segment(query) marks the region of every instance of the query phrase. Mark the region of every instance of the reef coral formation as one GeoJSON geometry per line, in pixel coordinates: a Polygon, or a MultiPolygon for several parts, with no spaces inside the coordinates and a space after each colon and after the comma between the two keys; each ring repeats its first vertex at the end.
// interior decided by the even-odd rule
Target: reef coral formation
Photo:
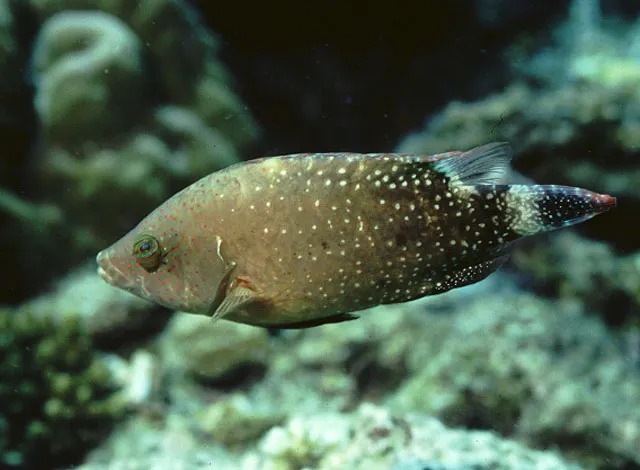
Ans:
{"type": "Polygon", "coordinates": [[[434,418],[418,413],[396,413],[386,408],[370,404],[364,404],[351,412],[316,411],[310,414],[296,414],[280,425],[272,428],[242,457],[235,456],[216,445],[205,445],[180,423],[174,422],[168,429],[140,432],[141,424],[137,423],[138,431],[131,428],[124,431],[109,452],[96,453],[92,461],[81,466],[77,470],[101,470],[121,468],[140,470],[151,468],[159,470],[176,468],[197,469],[212,465],[221,470],[291,470],[307,468],[322,470],[352,469],[357,470],[496,470],[579,470],[584,467],[567,462],[554,453],[534,451],[512,441],[501,439],[487,432],[450,429],[434,418]],[[143,433],[148,437],[145,443],[132,453],[130,441],[143,433]]]}
{"type": "Polygon", "coordinates": [[[552,303],[528,295],[513,294],[503,296],[500,302],[480,298],[470,304],[458,315],[438,349],[425,349],[410,367],[410,377],[390,401],[406,410],[420,410],[439,417],[450,425],[497,430],[500,434],[513,437],[536,447],[554,446],[589,467],[602,468],[607,465],[640,461],[640,415],[633,405],[640,397],[640,378],[635,364],[627,362],[618,345],[599,320],[584,317],[580,304],[574,301],[552,303]]]}
{"type": "Polygon", "coordinates": [[[59,323],[59,319],[34,315],[27,309],[0,309],[0,351],[2,380],[0,384],[0,465],[4,468],[51,469],[77,463],[86,452],[106,437],[116,422],[124,416],[125,404],[106,366],[97,355],[89,336],[76,319],[69,317],[59,323]]]}
{"type": "MultiPolygon", "coordinates": [[[[111,440],[88,459],[87,468],[109,468],[107,462],[136,462],[141,467],[157,460],[151,455],[140,456],[128,443],[143,437],[163,441],[187,428],[186,447],[205,460],[198,460],[166,444],[161,445],[170,462],[214,462],[222,468],[265,468],[343,468],[331,456],[335,451],[383,468],[399,460],[421,459],[447,465],[446,450],[455,454],[459,449],[442,444],[442,454],[419,453],[419,441],[396,441],[388,453],[365,456],[372,446],[371,442],[329,436],[330,444],[310,438],[323,429],[358,428],[356,410],[362,402],[378,402],[389,414],[431,416],[456,429],[459,435],[476,436],[470,429],[500,435],[535,449],[554,449],[570,461],[579,462],[586,468],[622,468],[639,463],[640,418],[634,406],[640,392],[638,370],[600,319],[585,317],[581,304],[572,298],[558,303],[523,293],[503,273],[481,288],[468,288],[414,304],[380,307],[364,314],[348,328],[334,325],[303,331],[286,332],[269,340],[260,329],[251,337],[250,327],[229,323],[224,325],[224,341],[203,341],[208,319],[179,314],[159,339],[160,378],[164,384],[153,393],[169,394],[160,427],[144,413],[114,434],[111,440]],[[495,296],[488,298],[482,290],[489,289],[495,296]],[[317,422],[316,430],[303,430],[317,422]],[[184,322],[188,327],[170,326],[184,322]]],[[[520,468],[508,459],[501,461],[502,468],[520,468]]],[[[542,460],[557,458],[540,452],[542,460]]],[[[393,433],[403,427],[397,421],[393,433]]]]}
{"type": "Polygon", "coordinates": [[[504,140],[514,143],[514,168],[534,181],[588,187],[618,195],[623,202],[603,226],[598,220],[576,230],[588,237],[562,233],[547,237],[544,243],[524,244],[517,249],[509,268],[522,274],[527,284],[554,297],[560,293],[582,299],[587,310],[602,315],[608,323],[619,324],[621,319],[637,322],[638,300],[637,280],[640,273],[635,257],[640,245],[636,232],[627,229],[638,210],[640,174],[637,165],[640,105],[637,88],[640,65],[638,23],[603,22],[597,0],[573,1],[570,14],[558,29],[551,42],[537,48],[516,42],[504,53],[512,66],[513,82],[502,91],[472,101],[454,101],[428,118],[423,129],[409,134],[397,144],[397,151],[413,153],[429,153],[456,145],[466,148],[490,140],[504,140]],[[569,256],[581,261],[571,269],[565,262],[569,256]],[[590,258],[586,253],[599,257],[599,262],[586,265],[590,258]],[[608,247],[587,237],[609,242],[608,247]]]}
{"type": "MultiPolygon", "coordinates": [[[[58,269],[56,273],[43,270],[42,280],[68,270],[102,245],[115,238],[161,201],[200,176],[238,161],[257,139],[259,130],[250,113],[232,89],[230,74],[217,58],[217,38],[204,26],[195,11],[185,2],[166,0],[137,2],[135,6],[117,1],[84,0],[71,2],[35,1],[19,7],[37,26],[30,55],[21,58],[33,84],[35,117],[39,131],[39,146],[31,148],[32,184],[20,195],[35,204],[45,201],[57,209],[58,217],[49,225],[37,225],[21,207],[0,204],[13,219],[22,221],[20,227],[15,226],[8,241],[16,246],[16,253],[30,259],[48,251],[58,269]],[[18,241],[26,237],[30,240],[30,250],[23,252],[18,241]],[[51,251],[51,238],[56,240],[59,249],[51,251]]],[[[4,4],[8,14],[18,8],[13,2],[4,4]]],[[[5,35],[17,41],[10,33],[12,25],[7,21],[5,35]]],[[[19,263],[17,256],[9,262],[19,263]]]]}

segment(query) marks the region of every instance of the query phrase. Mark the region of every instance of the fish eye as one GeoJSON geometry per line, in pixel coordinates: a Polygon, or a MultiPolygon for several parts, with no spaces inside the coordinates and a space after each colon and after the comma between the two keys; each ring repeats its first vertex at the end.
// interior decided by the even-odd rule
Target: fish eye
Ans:
{"type": "Polygon", "coordinates": [[[142,234],[137,236],[133,244],[132,253],[135,257],[138,264],[149,273],[155,272],[162,265],[162,252],[160,244],[157,238],[148,234],[142,234]]]}

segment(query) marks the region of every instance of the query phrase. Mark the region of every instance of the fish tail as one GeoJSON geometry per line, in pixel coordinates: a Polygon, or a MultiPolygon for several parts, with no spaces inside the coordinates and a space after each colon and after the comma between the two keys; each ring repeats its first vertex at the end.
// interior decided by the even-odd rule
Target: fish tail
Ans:
{"type": "Polygon", "coordinates": [[[595,193],[584,189],[566,186],[546,185],[513,185],[508,188],[505,200],[511,230],[521,236],[531,235],[536,233],[554,230],[578,224],[616,207],[616,198],[609,195],[595,193]]]}

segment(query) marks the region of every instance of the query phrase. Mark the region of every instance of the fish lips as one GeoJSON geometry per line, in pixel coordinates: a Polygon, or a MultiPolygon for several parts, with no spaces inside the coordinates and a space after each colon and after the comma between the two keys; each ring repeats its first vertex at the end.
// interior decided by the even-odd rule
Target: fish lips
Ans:
{"type": "Polygon", "coordinates": [[[96,261],[98,265],[98,275],[107,283],[112,286],[126,290],[130,292],[135,288],[135,278],[131,276],[126,276],[116,265],[111,258],[111,249],[107,249],[99,252],[96,257],[96,261]]]}

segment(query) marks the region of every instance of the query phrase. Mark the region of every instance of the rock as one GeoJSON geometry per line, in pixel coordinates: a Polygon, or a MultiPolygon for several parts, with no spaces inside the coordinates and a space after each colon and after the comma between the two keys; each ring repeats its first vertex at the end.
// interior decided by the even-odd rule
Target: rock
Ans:
{"type": "Polygon", "coordinates": [[[238,367],[251,364],[268,367],[272,351],[269,335],[265,329],[224,321],[212,322],[209,317],[177,313],[168,326],[161,341],[162,357],[170,369],[185,371],[202,380],[213,381],[233,372],[238,367]]]}
{"type": "Polygon", "coordinates": [[[214,438],[216,442],[232,447],[243,446],[256,440],[269,429],[283,421],[285,417],[284,410],[254,401],[241,394],[232,394],[207,407],[195,418],[203,431],[214,438]]]}

